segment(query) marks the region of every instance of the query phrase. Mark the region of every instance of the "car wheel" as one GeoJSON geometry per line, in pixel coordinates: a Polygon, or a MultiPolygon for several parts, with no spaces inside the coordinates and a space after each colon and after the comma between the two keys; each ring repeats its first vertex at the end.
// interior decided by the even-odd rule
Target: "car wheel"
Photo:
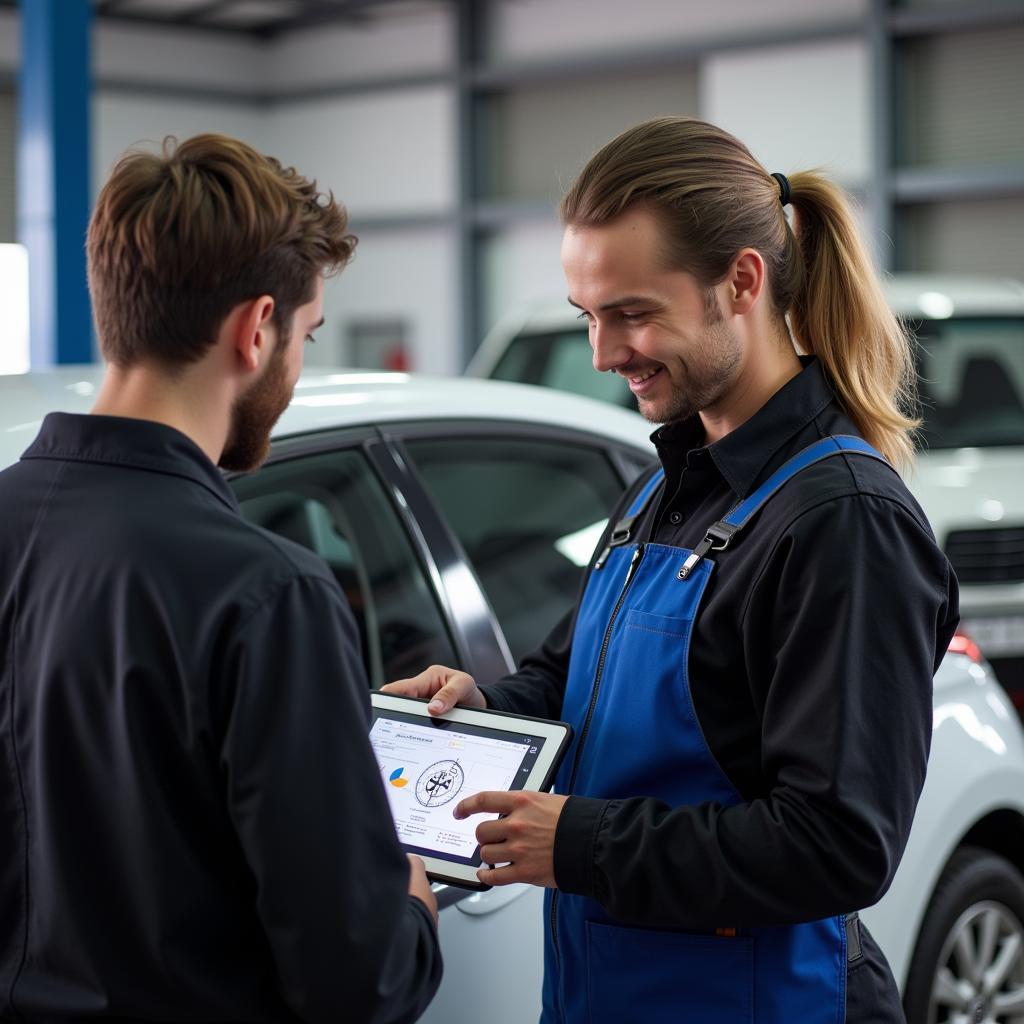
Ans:
{"type": "Polygon", "coordinates": [[[1021,1024],[1024,1020],[1024,877],[1009,861],[986,850],[966,846],[955,853],[940,878],[923,923],[911,965],[904,999],[909,1024],[1021,1024]]]}

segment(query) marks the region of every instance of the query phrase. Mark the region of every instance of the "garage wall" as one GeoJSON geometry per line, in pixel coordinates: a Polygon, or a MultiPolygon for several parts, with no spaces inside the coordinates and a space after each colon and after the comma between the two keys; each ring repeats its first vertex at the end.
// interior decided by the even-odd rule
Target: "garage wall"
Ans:
{"type": "Polygon", "coordinates": [[[449,89],[431,87],[275,105],[266,116],[267,147],[335,191],[356,218],[448,212],[454,201],[454,102],[449,89]]]}
{"type": "Polygon", "coordinates": [[[393,77],[447,71],[454,60],[452,18],[447,4],[438,4],[428,9],[412,9],[400,15],[373,17],[343,27],[323,28],[293,33],[273,43],[273,58],[265,68],[265,85],[275,91],[328,87],[342,83],[382,81],[393,77]]]}
{"type": "Polygon", "coordinates": [[[266,110],[267,150],[292,163],[345,203],[360,241],[354,263],[325,287],[325,326],[305,358],[309,365],[351,365],[367,348],[360,340],[394,331],[396,345],[403,345],[409,368],[434,373],[454,373],[461,369],[457,339],[457,268],[455,238],[449,222],[456,203],[456,100],[453,86],[435,81],[451,65],[454,34],[449,7],[440,5],[405,15],[371,18],[350,28],[297,32],[276,43],[267,78],[281,97],[266,110]]]}
{"type": "Polygon", "coordinates": [[[753,49],[711,57],[702,63],[700,77],[704,116],[742,139],[757,159],[771,171],[789,172],[820,167],[846,187],[864,188],[871,173],[871,146],[869,126],[870,77],[867,44],[860,38],[753,49]],[[781,116],[765,116],[765,96],[769,108],[781,116]]]}
{"type": "Polygon", "coordinates": [[[732,0],[727,4],[721,4],[667,0],[629,0],[628,9],[618,0],[523,0],[492,4],[493,15],[487,38],[489,56],[496,61],[530,61],[542,58],[565,58],[584,54],[619,53],[630,48],[641,49],[702,41],[724,41],[736,35],[767,34],[831,22],[843,22],[863,15],[866,0],[816,0],[812,5],[805,0],[732,0]]]}
{"type": "MultiPolygon", "coordinates": [[[[626,18],[620,0],[477,0],[470,7],[482,24],[474,64],[458,63],[453,1],[387,4],[349,25],[300,31],[275,40],[102,23],[94,31],[93,193],[126,146],[204,131],[232,133],[298,167],[343,199],[362,241],[356,265],[327,288],[330,323],[309,358],[315,362],[349,362],[365,338],[392,328],[402,337],[413,368],[456,371],[465,360],[460,331],[475,319],[474,336],[523,304],[562,293],[555,208],[563,189],[594,150],[627,125],[663,113],[695,113],[736,132],[771,171],[822,166],[853,193],[884,261],[897,269],[989,270],[1024,276],[1023,250],[1017,241],[1024,161],[1014,96],[1024,95],[1024,63],[1015,58],[1024,40],[1024,19],[948,33],[941,26],[899,27],[900,19],[971,8],[967,0],[916,5],[914,12],[894,0],[885,23],[869,0],[736,0],[728,5],[662,0],[631,0],[626,18]],[[884,23],[899,68],[880,99],[877,92],[878,32],[884,23]],[[893,106],[894,152],[877,129],[879,102],[893,106]],[[471,181],[466,178],[465,125],[474,125],[471,181]],[[474,311],[466,314],[471,279],[474,311]]],[[[4,230],[3,131],[18,61],[17,13],[0,9],[0,231],[4,230]]]]}
{"type": "MultiPolygon", "coordinates": [[[[95,196],[117,158],[131,146],[157,150],[166,134],[182,138],[207,130],[232,134],[302,170],[344,202],[361,241],[356,260],[343,275],[328,282],[325,294],[326,324],[306,356],[310,365],[350,363],[353,337],[379,324],[396,323],[402,328],[411,366],[432,373],[458,372],[455,242],[447,220],[455,203],[454,89],[441,86],[418,87],[414,77],[443,71],[451,61],[451,20],[445,7],[407,17],[371,20],[353,28],[298,32],[272,44],[199,32],[101,25],[94,29],[93,149],[90,173],[95,196]],[[393,86],[395,75],[409,75],[414,84],[405,89],[393,86]],[[428,224],[403,229],[394,223],[425,220],[428,224]],[[275,103],[252,98],[260,94],[277,93],[275,103]],[[388,80],[385,88],[373,89],[374,79],[388,80]]],[[[18,18],[11,12],[0,12],[0,77],[7,71],[8,101],[0,90],[0,206],[5,206],[14,238],[13,184],[5,205],[2,140],[14,105],[11,97],[18,59],[18,18]]]]}
{"type": "Polygon", "coordinates": [[[118,91],[99,90],[94,93],[91,107],[93,142],[91,177],[92,196],[96,195],[119,157],[130,147],[158,151],[164,138],[169,135],[182,139],[199,133],[224,132],[241,138],[259,149],[266,148],[269,135],[265,115],[250,104],[228,102],[221,100],[189,100],[160,95],[140,96],[118,91]]]}

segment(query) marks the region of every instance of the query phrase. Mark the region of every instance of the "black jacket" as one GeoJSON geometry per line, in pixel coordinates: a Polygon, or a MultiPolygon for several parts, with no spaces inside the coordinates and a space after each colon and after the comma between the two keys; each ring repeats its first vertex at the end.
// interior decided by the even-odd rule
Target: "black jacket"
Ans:
{"type": "Polygon", "coordinates": [[[19,463],[0,474],[0,1012],[4,1020],[53,1021],[99,1017],[175,1021],[412,1021],[437,989],[441,968],[435,930],[425,905],[407,894],[408,872],[368,740],[368,690],[352,616],[328,568],[309,551],[245,522],[218,470],[187,437],[164,425],[121,418],[54,414],[19,463]]]}
{"type": "MultiPolygon", "coordinates": [[[[895,473],[874,459],[839,455],[804,471],[764,507],[728,550],[711,554],[716,563],[695,627],[688,667],[694,706],[709,749],[746,803],[730,808],[709,805],[669,808],[638,793],[634,799],[608,801],[571,796],[558,823],[554,870],[560,889],[594,898],[625,923],[704,930],[726,921],[737,927],[793,923],[862,909],[887,890],[905,846],[925,773],[932,726],[932,678],[958,622],[957,583],[923,513],[895,473]]],[[[651,503],[636,538],[692,549],[714,524],[788,459],[825,435],[858,433],[834,398],[818,361],[808,364],[750,420],[713,445],[705,446],[699,419],[665,426],[652,435],[667,477],[662,499],[651,503]]],[[[513,676],[485,689],[489,704],[500,709],[559,717],[576,611],[571,612],[513,676]]],[[[611,520],[613,524],[632,500],[629,494],[611,520]]]]}

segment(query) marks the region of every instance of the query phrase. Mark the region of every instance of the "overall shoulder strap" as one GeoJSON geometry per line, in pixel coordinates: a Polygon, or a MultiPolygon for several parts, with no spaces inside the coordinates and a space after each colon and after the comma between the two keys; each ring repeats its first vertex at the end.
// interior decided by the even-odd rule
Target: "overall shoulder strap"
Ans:
{"type": "Polygon", "coordinates": [[[889,465],[888,460],[863,439],[848,435],[837,435],[822,438],[791,458],[750,495],[739,503],[720,521],[709,527],[705,537],[687,559],[678,575],[680,579],[686,579],[709,551],[726,549],[733,538],[765,504],[787,483],[803,470],[827,458],[842,454],[853,454],[873,458],[889,465]]]}
{"type": "Polygon", "coordinates": [[[657,494],[664,482],[664,471],[659,466],[641,487],[631,503],[627,514],[616,523],[603,550],[594,565],[594,569],[601,569],[606,562],[612,548],[628,544],[632,536],[635,524],[644,514],[653,498],[657,494]]]}

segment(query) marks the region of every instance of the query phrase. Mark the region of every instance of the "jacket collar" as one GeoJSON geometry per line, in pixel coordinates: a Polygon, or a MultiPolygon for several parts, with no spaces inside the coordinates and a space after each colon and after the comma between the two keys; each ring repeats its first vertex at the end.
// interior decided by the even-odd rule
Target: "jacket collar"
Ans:
{"type": "Polygon", "coordinates": [[[199,484],[233,510],[238,511],[237,500],[221,473],[201,449],[185,434],[170,426],[151,421],[116,416],[51,413],[45,417],[38,436],[23,454],[22,459],[57,459],[120,466],[181,477],[199,484]]]}
{"type": "Polygon", "coordinates": [[[737,496],[742,499],[751,493],[772,458],[790,443],[798,433],[835,400],[821,365],[815,357],[800,357],[804,369],[780,389],[750,419],[712,445],[703,445],[704,429],[699,416],[662,426],[651,436],[668,476],[684,467],[693,469],[712,464],[737,496]]]}

